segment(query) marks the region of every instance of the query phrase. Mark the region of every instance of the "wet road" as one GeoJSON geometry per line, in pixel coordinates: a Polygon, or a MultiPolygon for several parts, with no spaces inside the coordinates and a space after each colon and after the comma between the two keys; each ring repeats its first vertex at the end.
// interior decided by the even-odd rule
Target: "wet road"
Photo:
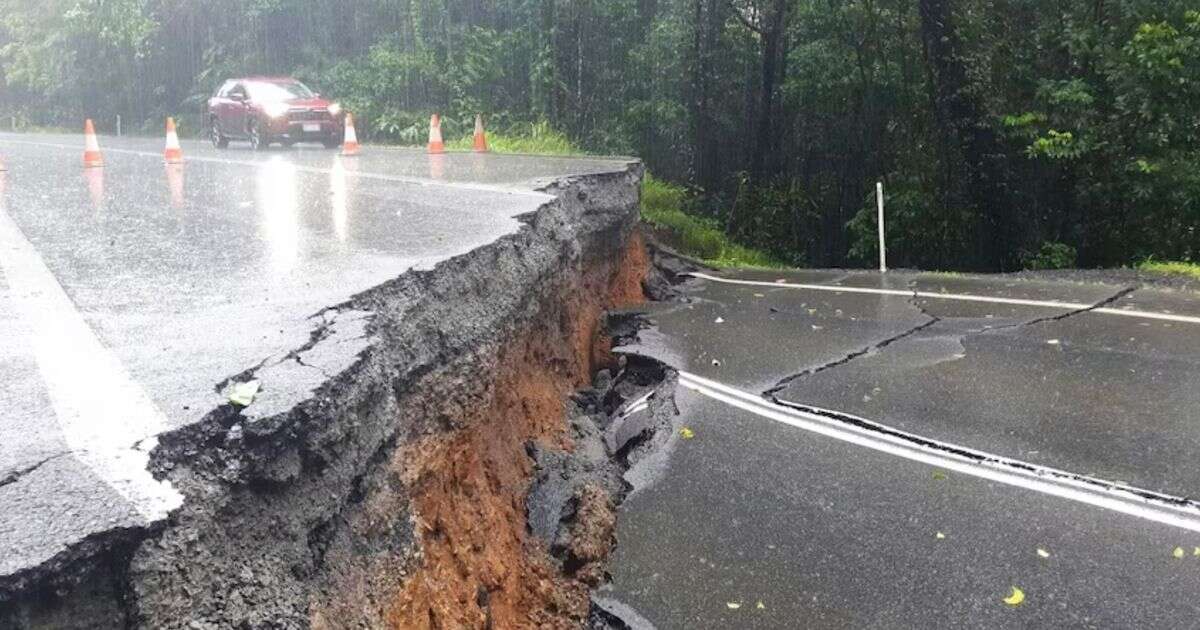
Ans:
{"type": "Polygon", "coordinates": [[[631,610],[660,629],[706,627],[784,628],[805,627],[1195,627],[1200,605],[1200,505],[1191,500],[1200,484],[1194,456],[1200,444],[1200,295],[1101,285],[921,274],[851,274],[815,272],[724,274],[692,282],[687,304],[657,304],[651,314],[656,324],[631,351],[657,356],[682,370],[678,421],[693,437],[676,436],[662,472],[624,503],[611,585],[600,596],[614,610],[631,610]],[[1018,607],[1002,602],[1016,585],[1027,597],[1018,607]]]}
{"type": "MultiPolygon", "coordinates": [[[[159,521],[180,499],[172,488],[155,482],[144,469],[154,435],[196,421],[226,399],[217,384],[265,360],[303,346],[329,315],[326,309],[414,268],[423,269],[517,231],[521,216],[551,199],[535,189],[564,176],[624,169],[623,161],[464,154],[428,156],[423,151],[368,148],[355,159],[317,148],[254,153],[237,145],[220,152],[200,142],[184,142],[185,166],[163,166],[161,139],[101,138],[107,167],[85,171],[81,165],[82,137],[0,134],[0,150],[9,170],[0,175],[0,401],[5,411],[0,423],[0,579],[38,565],[92,534],[159,521]]],[[[263,393],[254,408],[286,410],[325,380],[320,371],[295,367],[263,393]]],[[[326,369],[351,360],[359,347],[349,342],[334,356],[319,357],[326,369]]],[[[363,322],[342,317],[349,339],[363,322]]]]}

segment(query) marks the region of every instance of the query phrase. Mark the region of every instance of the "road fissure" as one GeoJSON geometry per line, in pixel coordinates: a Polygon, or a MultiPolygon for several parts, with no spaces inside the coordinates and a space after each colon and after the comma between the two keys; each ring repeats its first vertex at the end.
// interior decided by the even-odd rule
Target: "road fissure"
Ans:
{"type": "Polygon", "coordinates": [[[929,312],[916,302],[917,297],[914,292],[910,300],[910,304],[920,311],[928,320],[903,331],[849,353],[840,358],[782,378],[773,386],[762,393],[764,397],[770,399],[779,392],[785,389],[792,383],[824,371],[845,365],[859,358],[872,355],[892,344],[917,334],[941,322],[942,318],[929,312]]]}
{"type": "Polygon", "coordinates": [[[1043,323],[1062,321],[1075,316],[1103,309],[1137,290],[1137,287],[1124,287],[1114,294],[1099,301],[1087,307],[1075,309],[1065,313],[1051,316],[1045,316],[1013,324],[995,327],[989,327],[973,331],[973,334],[980,334],[1012,329],[1028,327],[1043,323]]]}

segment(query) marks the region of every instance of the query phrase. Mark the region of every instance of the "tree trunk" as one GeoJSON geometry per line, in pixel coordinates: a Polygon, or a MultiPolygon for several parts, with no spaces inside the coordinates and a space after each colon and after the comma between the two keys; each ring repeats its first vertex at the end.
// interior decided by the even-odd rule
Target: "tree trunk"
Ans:
{"type": "Polygon", "coordinates": [[[984,118],[984,108],[972,92],[961,40],[954,23],[954,0],[920,0],[921,29],[930,81],[932,107],[939,126],[949,138],[940,157],[945,163],[947,181],[943,183],[947,193],[944,203],[960,207],[970,207],[976,214],[973,230],[977,266],[987,269],[1004,269],[1015,257],[1008,191],[1004,178],[1003,157],[996,135],[984,118]]]}
{"type": "Polygon", "coordinates": [[[724,0],[695,0],[693,46],[692,107],[691,118],[694,155],[694,170],[697,183],[706,193],[714,191],[718,186],[718,172],[716,136],[711,108],[712,76],[714,72],[714,55],[724,23],[724,0]]]}
{"type": "Polygon", "coordinates": [[[775,92],[778,74],[779,58],[788,4],[788,0],[772,0],[770,16],[763,26],[762,37],[763,49],[761,71],[761,91],[755,143],[751,164],[751,180],[756,184],[761,182],[767,174],[764,169],[772,149],[771,139],[775,92]]]}

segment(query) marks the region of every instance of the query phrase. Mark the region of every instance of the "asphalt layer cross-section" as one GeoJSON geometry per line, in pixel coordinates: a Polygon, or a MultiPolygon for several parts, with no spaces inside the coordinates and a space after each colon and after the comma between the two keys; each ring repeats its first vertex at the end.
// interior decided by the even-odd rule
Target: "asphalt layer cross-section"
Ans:
{"type": "MultiPolygon", "coordinates": [[[[783,424],[680,387],[678,423],[691,438],[675,437],[664,465],[623,505],[611,586],[598,595],[602,604],[660,628],[1194,627],[1200,608],[1200,532],[1013,484],[956,472],[783,424]],[[1018,607],[1003,603],[1015,585],[1027,596],[1018,607]]],[[[1200,333],[1200,323],[1123,316],[1077,308],[1082,305],[1188,316],[1200,315],[1200,295],[1096,284],[920,274],[849,274],[814,271],[719,274],[766,285],[741,285],[690,280],[685,302],[656,304],[648,315],[655,325],[627,350],[660,358],[679,369],[760,397],[849,414],[920,436],[1033,464],[1184,497],[1200,495],[1194,456],[1200,446],[1200,333]],[[1070,303],[1077,306],[1036,306],[913,296],[914,292],[1070,303]],[[809,290],[777,286],[775,282],[898,290],[896,295],[809,290]]]]}
{"type": "MultiPolygon", "coordinates": [[[[101,169],[82,169],[82,136],[0,134],[0,151],[9,172],[0,172],[0,407],[0,578],[33,567],[93,534],[159,520],[179,497],[150,478],[144,467],[152,435],[194,422],[226,400],[220,384],[270,357],[301,347],[322,322],[323,310],[412,269],[426,268],[517,231],[521,217],[551,199],[536,189],[566,176],[624,170],[626,161],[464,154],[426,155],[424,151],[369,148],[353,159],[320,148],[253,152],[236,143],[224,152],[198,142],[184,142],[186,165],[164,166],[161,139],[100,138],[107,165],[101,169]]],[[[262,393],[256,407],[288,408],[324,381],[321,366],[294,366],[293,377],[262,393]]],[[[335,363],[351,359],[357,348],[347,343],[341,355],[313,358],[335,363]]]]}

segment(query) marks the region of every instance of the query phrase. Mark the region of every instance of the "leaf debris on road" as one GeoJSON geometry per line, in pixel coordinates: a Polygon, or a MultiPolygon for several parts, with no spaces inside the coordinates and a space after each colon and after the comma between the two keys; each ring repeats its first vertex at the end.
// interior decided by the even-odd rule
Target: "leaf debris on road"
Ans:
{"type": "Polygon", "coordinates": [[[260,389],[260,381],[256,380],[240,383],[234,386],[228,398],[231,403],[243,407],[248,407],[253,401],[260,389]]]}

